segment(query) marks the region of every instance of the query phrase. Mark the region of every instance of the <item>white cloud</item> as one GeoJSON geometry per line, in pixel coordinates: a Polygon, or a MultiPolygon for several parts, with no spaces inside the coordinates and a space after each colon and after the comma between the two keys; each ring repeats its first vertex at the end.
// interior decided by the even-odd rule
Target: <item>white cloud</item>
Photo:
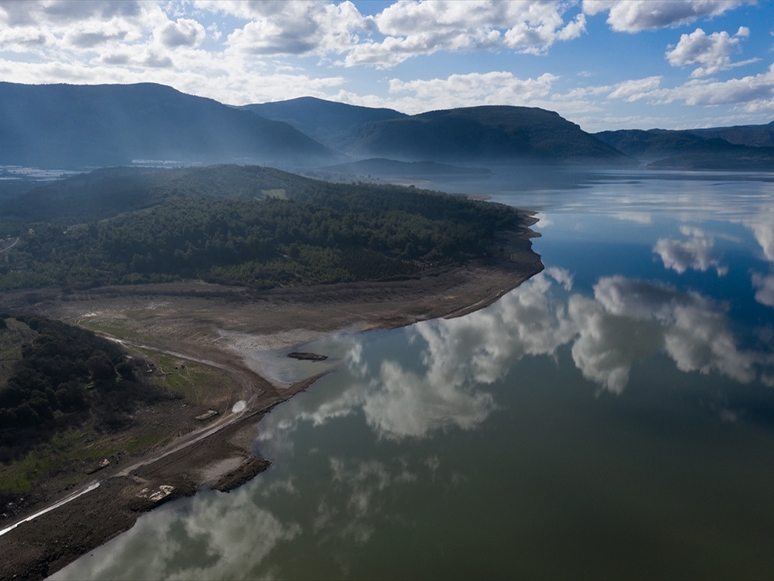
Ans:
{"type": "Polygon", "coordinates": [[[714,268],[719,276],[724,276],[728,271],[728,267],[721,265],[719,259],[714,256],[714,239],[705,235],[700,229],[686,229],[682,232],[693,237],[686,240],[676,240],[668,238],[659,238],[652,251],[661,257],[665,267],[682,274],[689,269],[705,272],[710,268],[714,268]]]}
{"type": "Polygon", "coordinates": [[[774,307],[774,275],[764,276],[758,273],[752,273],[752,283],[754,288],[756,289],[755,300],[761,304],[768,306],[774,307]]]}
{"type": "Polygon", "coordinates": [[[535,79],[519,79],[509,72],[502,71],[485,73],[456,74],[444,79],[404,81],[395,78],[390,81],[390,94],[412,93],[413,97],[401,101],[402,108],[412,110],[440,109],[476,105],[523,105],[537,98],[547,96],[558,77],[547,73],[535,79]]]}
{"type": "Polygon", "coordinates": [[[700,28],[689,34],[683,34],[675,47],[666,53],[667,59],[672,66],[701,65],[692,72],[691,77],[701,77],[715,74],[720,71],[757,61],[754,59],[731,64],[731,55],[741,50],[740,39],[749,36],[749,29],[741,27],[735,36],[731,37],[727,32],[716,32],[708,35],[700,28]]]}
{"type": "Polygon", "coordinates": [[[168,22],[159,32],[159,36],[163,45],[169,48],[175,48],[181,46],[196,46],[200,44],[207,35],[203,26],[195,20],[181,18],[174,22],[168,22]]]}
{"type": "Polygon", "coordinates": [[[624,99],[629,102],[633,102],[641,99],[647,96],[660,86],[662,76],[652,76],[646,78],[626,81],[616,84],[608,96],[610,98],[617,98],[624,99]]]}
{"type": "Polygon", "coordinates": [[[468,1],[464,2],[440,1],[436,2],[400,0],[376,15],[373,20],[379,32],[386,37],[380,41],[367,41],[355,45],[344,60],[346,65],[368,64],[384,67],[394,66],[410,57],[445,50],[451,52],[504,48],[533,53],[542,53],[555,42],[577,38],[585,31],[585,18],[582,13],[566,24],[563,15],[567,5],[557,1],[531,2],[468,1]]]}
{"type": "Polygon", "coordinates": [[[608,97],[624,99],[629,102],[646,99],[652,104],[664,104],[682,100],[686,105],[701,106],[733,105],[750,112],[774,110],[774,64],[766,72],[756,75],[722,81],[703,80],[695,79],[677,87],[661,88],[661,77],[650,77],[643,79],[625,81],[614,85],[608,97]]]}
{"type": "Polygon", "coordinates": [[[751,4],[755,0],[588,0],[583,0],[583,12],[589,15],[607,12],[608,16],[607,22],[613,30],[617,31],[633,33],[648,29],[660,28],[690,23],[701,17],[716,16],[745,4],[751,4]]]}
{"type": "MultiPolygon", "coordinates": [[[[252,19],[245,26],[229,35],[228,44],[237,51],[254,55],[343,53],[358,42],[357,31],[368,31],[371,27],[371,20],[362,16],[352,2],[343,2],[339,5],[323,2],[254,2],[244,5],[238,5],[236,12],[252,19]]],[[[222,9],[225,5],[216,2],[205,4],[222,9]]],[[[231,4],[225,3],[226,8],[231,4]]]]}

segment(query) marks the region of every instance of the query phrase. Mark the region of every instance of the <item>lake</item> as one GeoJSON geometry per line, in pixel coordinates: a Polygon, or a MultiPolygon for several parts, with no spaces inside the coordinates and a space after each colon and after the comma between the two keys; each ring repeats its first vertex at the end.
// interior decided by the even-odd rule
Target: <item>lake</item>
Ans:
{"type": "Polygon", "coordinates": [[[524,186],[517,174],[459,186],[461,193],[486,193],[496,201],[541,212],[534,247],[547,269],[488,308],[458,319],[428,321],[407,328],[327,337],[299,349],[325,354],[338,363],[332,373],[264,418],[254,451],[276,461],[269,470],[230,494],[207,491],[141,516],[135,527],[57,573],[55,579],[240,579],[409,578],[774,579],[774,251],[774,174],[691,174],[642,172],[581,173],[558,184],[524,186]]]}

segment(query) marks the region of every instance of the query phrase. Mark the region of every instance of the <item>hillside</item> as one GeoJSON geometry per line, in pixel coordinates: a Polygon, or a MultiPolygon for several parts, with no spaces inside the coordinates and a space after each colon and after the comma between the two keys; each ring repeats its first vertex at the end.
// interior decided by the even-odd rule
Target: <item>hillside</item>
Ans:
{"type": "Polygon", "coordinates": [[[651,162],[647,167],[657,169],[684,170],[713,170],[736,171],[774,171],[774,147],[753,147],[731,144],[723,139],[713,138],[687,148],[679,154],[651,162]]]}
{"type": "Polygon", "coordinates": [[[270,168],[216,167],[189,170],[103,169],[39,189],[17,199],[18,221],[0,225],[6,248],[0,258],[0,290],[56,285],[71,288],[195,279],[254,285],[262,288],[370,280],[418,273],[426,268],[489,256],[498,253],[497,232],[521,228],[520,213],[510,207],[411,188],[362,184],[335,184],[308,179],[270,168]],[[70,209],[60,217],[51,208],[70,209]]]}
{"type": "Polygon", "coordinates": [[[51,168],[81,168],[130,164],[134,160],[172,160],[185,163],[212,163],[238,160],[277,164],[331,163],[336,159],[328,149],[285,123],[268,120],[247,111],[241,111],[212,100],[185,94],[166,86],[154,84],[114,85],[30,85],[0,83],[0,165],[18,165],[51,168]]]}
{"type": "Polygon", "coordinates": [[[605,164],[628,163],[627,157],[612,147],[581,130],[579,126],[564,119],[556,113],[536,108],[497,106],[485,106],[428,112],[419,115],[363,124],[349,152],[361,156],[389,157],[407,161],[420,160],[455,162],[544,162],[589,161],[605,164]]]}
{"type": "Polygon", "coordinates": [[[348,150],[360,127],[365,123],[405,117],[405,114],[387,108],[372,108],[357,106],[309,97],[304,97],[285,101],[246,105],[240,108],[255,113],[265,118],[288,123],[296,129],[331,148],[341,151],[348,150]]]}
{"type": "MultiPolygon", "coordinates": [[[[755,146],[731,142],[718,136],[725,136],[752,143],[766,143],[763,129],[746,132],[745,128],[717,128],[701,130],[628,130],[608,131],[595,134],[598,138],[628,155],[648,164],[652,168],[695,170],[737,170],[741,171],[774,170],[774,146],[755,146]]],[[[769,126],[757,126],[763,128],[769,126]]]]}
{"type": "Polygon", "coordinates": [[[774,121],[764,125],[755,125],[724,127],[688,130],[693,134],[707,139],[712,138],[720,138],[725,140],[732,144],[756,147],[770,147],[774,146],[774,121]]]}

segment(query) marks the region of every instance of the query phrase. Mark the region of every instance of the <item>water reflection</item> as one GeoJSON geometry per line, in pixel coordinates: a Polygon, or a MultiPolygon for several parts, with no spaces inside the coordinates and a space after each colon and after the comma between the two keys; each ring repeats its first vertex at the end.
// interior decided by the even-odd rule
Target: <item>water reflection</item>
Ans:
{"type": "Polygon", "coordinates": [[[343,384],[339,395],[321,402],[304,400],[305,407],[279,423],[268,422],[260,438],[276,447],[300,421],[311,421],[315,426],[359,411],[380,439],[422,438],[451,427],[467,430],[480,426],[498,406],[487,386],[501,380],[524,355],[557,357],[558,348],[569,345],[573,363],[584,377],[610,393],[621,394],[628,384],[631,367],[660,353],[666,354],[681,372],[716,373],[743,384],[759,379],[767,385],[771,383],[772,354],[741,348],[731,329],[727,305],[693,291],[681,291],[668,284],[617,276],[601,277],[593,287],[593,296],[572,292],[573,278],[566,269],[550,268],[508,294],[492,306],[462,318],[417,323],[408,331],[410,344],[420,353],[421,365],[409,366],[398,360],[376,357],[377,365],[366,361],[362,339],[344,336],[338,340],[348,348],[344,357],[352,382],[343,384]]]}
{"type": "Polygon", "coordinates": [[[653,252],[659,255],[663,262],[665,267],[672,269],[681,274],[690,269],[697,270],[703,272],[714,267],[719,277],[728,274],[728,267],[721,265],[719,259],[714,256],[714,237],[707,235],[702,229],[685,226],[681,226],[680,231],[685,236],[691,236],[687,239],[677,240],[669,238],[660,238],[654,247],[653,252]]]}
{"type": "Polygon", "coordinates": [[[774,391],[774,346],[774,186],[755,182],[712,184],[676,180],[666,186],[603,183],[586,192],[535,195],[546,202],[539,229],[549,225],[535,245],[549,268],[487,308],[462,318],[422,322],[407,329],[330,337],[304,347],[339,361],[340,367],[306,392],[277,408],[260,423],[257,450],[277,461],[271,470],[230,495],[208,492],[143,516],[135,528],[55,576],[59,579],[105,578],[192,579],[229,578],[456,577],[651,578],[658,575],[741,578],[774,571],[769,543],[773,509],[770,488],[774,473],[774,391]]]}
{"type": "Polygon", "coordinates": [[[98,551],[99,558],[87,555],[50,579],[111,579],[122,580],[151,579],[186,580],[231,579],[242,578],[245,571],[257,566],[278,543],[292,539],[302,531],[297,523],[282,524],[273,514],[256,505],[248,488],[242,488],[228,495],[227,503],[222,501],[225,495],[216,493],[201,493],[192,499],[184,516],[177,512],[171,505],[143,516],[141,523],[107,544],[98,551]]]}
{"type": "Polygon", "coordinates": [[[756,289],[755,300],[764,305],[774,307],[774,205],[757,214],[754,219],[746,221],[745,225],[751,229],[763,252],[764,257],[770,264],[770,274],[766,275],[754,271],[751,276],[753,288],[756,289]]]}

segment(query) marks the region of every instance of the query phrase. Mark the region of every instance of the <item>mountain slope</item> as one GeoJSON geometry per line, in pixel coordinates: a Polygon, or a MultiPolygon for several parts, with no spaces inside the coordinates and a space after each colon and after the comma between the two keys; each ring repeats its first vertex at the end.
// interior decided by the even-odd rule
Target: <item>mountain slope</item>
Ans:
{"type": "Polygon", "coordinates": [[[697,130],[625,130],[600,132],[595,136],[630,156],[662,169],[743,170],[774,170],[774,146],[754,146],[731,142],[719,136],[723,135],[751,143],[766,143],[765,129],[768,125],[733,128],[717,128],[697,130]]]}
{"type": "Polygon", "coordinates": [[[718,170],[741,171],[774,171],[774,147],[753,147],[742,145],[732,144],[725,140],[717,138],[712,138],[686,148],[681,152],[666,158],[654,161],[647,166],[651,168],[677,170],[718,170]]]}
{"type": "Polygon", "coordinates": [[[363,156],[391,157],[405,160],[513,162],[518,160],[552,162],[579,160],[613,163],[628,162],[627,157],[612,147],[581,130],[579,126],[564,119],[556,113],[537,108],[501,106],[483,106],[430,112],[414,116],[367,123],[361,127],[356,140],[350,148],[350,153],[363,156]]]}
{"type": "Polygon", "coordinates": [[[769,147],[774,146],[774,121],[764,125],[754,125],[710,128],[689,130],[690,133],[707,139],[712,138],[720,138],[725,140],[732,144],[743,145],[757,147],[769,147]]]}
{"type": "Polygon", "coordinates": [[[0,83],[0,163],[40,167],[75,167],[123,165],[137,159],[174,160],[182,162],[254,161],[277,163],[316,163],[334,158],[328,149],[285,123],[268,120],[248,112],[235,109],[212,100],[185,94],[166,86],[153,84],[80,86],[76,85],[28,85],[0,83]]]}
{"type": "Polygon", "coordinates": [[[240,108],[255,113],[265,118],[288,123],[299,131],[332,148],[342,151],[347,150],[358,130],[365,123],[407,117],[404,113],[384,108],[370,108],[323,100],[311,97],[303,97],[285,101],[246,105],[240,108]]]}

